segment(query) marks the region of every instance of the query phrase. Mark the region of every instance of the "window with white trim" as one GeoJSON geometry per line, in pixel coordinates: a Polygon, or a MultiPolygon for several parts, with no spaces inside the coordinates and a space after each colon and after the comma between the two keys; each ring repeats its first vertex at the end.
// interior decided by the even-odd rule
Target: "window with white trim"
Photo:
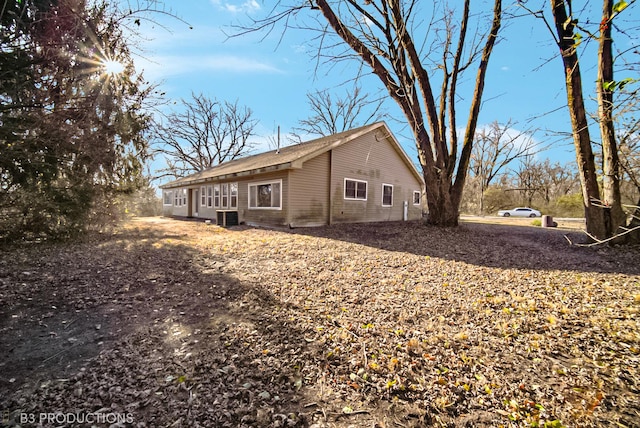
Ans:
{"type": "Polygon", "coordinates": [[[163,205],[173,205],[173,200],[172,202],[173,196],[173,192],[171,191],[164,191],[163,194],[163,205]]]}
{"type": "Polygon", "coordinates": [[[213,188],[213,206],[216,208],[220,208],[220,186],[219,184],[215,184],[213,188]]]}
{"type": "Polygon", "coordinates": [[[213,186],[207,186],[207,207],[211,208],[213,205],[213,186]]]}
{"type": "Polygon", "coordinates": [[[393,206],[393,185],[387,184],[382,184],[382,206],[385,207],[389,207],[393,206]]]}
{"type": "Polygon", "coordinates": [[[344,199],[351,200],[367,200],[367,182],[359,180],[344,178],[344,199]]]}
{"type": "Polygon", "coordinates": [[[206,205],[206,190],[205,186],[202,186],[200,189],[200,205],[201,207],[205,207],[206,205]]]}
{"type": "Polygon", "coordinates": [[[282,210],[282,180],[268,182],[250,183],[248,185],[249,204],[248,205],[250,209],[271,209],[282,210]]]}
{"type": "Polygon", "coordinates": [[[417,191],[414,191],[413,194],[413,205],[420,205],[421,203],[421,192],[417,191]]]}
{"type": "Polygon", "coordinates": [[[230,183],[230,208],[237,208],[238,206],[238,183],[230,183]]]}
{"type": "Polygon", "coordinates": [[[221,203],[221,208],[228,208],[229,204],[228,191],[229,193],[229,184],[224,182],[221,186],[221,192],[222,196],[221,203]]]}
{"type": "Polygon", "coordinates": [[[187,197],[186,195],[187,189],[178,189],[174,191],[174,206],[180,207],[186,205],[187,197]]]}

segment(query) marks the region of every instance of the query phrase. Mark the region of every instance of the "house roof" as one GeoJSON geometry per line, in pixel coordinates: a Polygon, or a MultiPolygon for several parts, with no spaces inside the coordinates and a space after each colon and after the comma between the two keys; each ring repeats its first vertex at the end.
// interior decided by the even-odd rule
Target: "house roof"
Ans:
{"type": "Polygon", "coordinates": [[[385,137],[389,139],[409,168],[419,180],[423,182],[423,178],[383,121],[298,144],[284,147],[279,149],[240,158],[217,165],[160,186],[163,189],[180,187],[225,179],[294,168],[301,168],[304,162],[372,131],[383,128],[385,137]]]}

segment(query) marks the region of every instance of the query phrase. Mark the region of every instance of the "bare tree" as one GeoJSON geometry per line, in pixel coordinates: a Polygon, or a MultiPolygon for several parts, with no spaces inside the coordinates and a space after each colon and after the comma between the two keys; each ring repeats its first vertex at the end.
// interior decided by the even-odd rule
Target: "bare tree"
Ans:
{"type": "Polygon", "coordinates": [[[579,179],[577,173],[573,164],[568,164],[562,165],[557,162],[553,164],[547,159],[538,165],[541,172],[540,177],[540,183],[541,193],[546,203],[549,204],[553,201],[561,197],[579,190],[579,179]]]}
{"type": "Polygon", "coordinates": [[[460,202],[467,174],[482,96],[488,63],[501,26],[502,0],[494,0],[493,8],[488,17],[479,10],[472,13],[470,0],[465,0],[458,9],[454,9],[450,2],[432,3],[431,15],[422,8],[428,3],[415,0],[346,0],[338,3],[326,0],[299,0],[289,7],[278,0],[267,18],[257,21],[241,33],[263,29],[270,30],[280,23],[293,27],[297,16],[304,16],[303,11],[311,11],[315,20],[312,24],[301,23],[300,27],[318,29],[320,48],[317,58],[329,57],[332,64],[342,59],[355,60],[363,67],[376,75],[402,111],[413,134],[424,176],[429,214],[427,222],[434,225],[453,226],[458,224],[460,202]],[[458,138],[457,108],[463,99],[459,93],[459,80],[464,72],[475,68],[476,74],[472,95],[466,101],[470,103],[464,134],[460,142],[458,138]],[[340,41],[333,45],[329,39],[336,34],[340,41]]]}
{"type": "Polygon", "coordinates": [[[640,196],[640,120],[636,118],[625,130],[624,134],[620,134],[620,161],[623,172],[627,182],[635,188],[635,197],[640,196]]]}
{"type": "Polygon", "coordinates": [[[620,89],[617,93],[618,97],[614,102],[619,106],[618,113],[615,117],[616,123],[616,136],[619,143],[619,158],[621,170],[621,183],[627,190],[626,194],[622,194],[623,202],[630,203],[636,202],[640,196],[640,89],[637,84],[640,80],[628,78],[619,83],[620,89]]]}
{"type": "Polygon", "coordinates": [[[252,118],[252,111],[246,107],[240,107],[237,103],[223,102],[201,95],[192,94],[192,101],[182,101],[183,110],[166,115],[161,122],[156,125],[153,136],[154,153],[165,156],[168,167],[160,170],[160,177],[168,176],[178,178],[242,156],[248,153],[252,147],[250,140],[258,121],[252,118]]]}
{"type": "Polygon", "coordinates": [[[576,156],[583,192],[583,199],[585,206],[585,213],[587,232],[596,237],[606,238],[609,234],[605,219],[605,212],[597,205],[601,198],[597,179],[597,175],[583,94],[582,79],[577,48],[578,44],[576,40],[575,27],[571,9],[567,10],[567,4],[562,0],[551,0],[551,5],[557,36],[557,42],[560,48],[565,74],[565,81],[569,111],[571,119],[576,156]]]}
{"type": "Polygon", "coordinates": [[[628,205],[632,212],[631,219],[627,227],[629,229],[635,229],[636,232],[628,235],[628,242],[640,242],[640,232],[637,231],[640,224],[640,117],[637,116],[640,111],[640,101],[638,96],[640,92],[637,88],[629,92],[625,90],[621,91],[625,99],[624,106],[617,119],[621,122],[617,128],[619,132],[619,155],[620,165],[623,172],[622,176],[623,178],[622,183],[628,191],[627,199],[637,201],[633,206],[630,200],[628,205]]]}
{"type": "Polygon", "coordinates": [[[534,155],[527,155],[520,159],[519,167],[515,172],[517,180],[517,188],[512,190],[518,190],[527,206],[531,206],[534,198],[543,188],[542,179],[544,173],[540,162],[536,162],[534,155]]]}
{"type": "Polygon", "coordinates": [[[609,208],[609,227],[608,236],[610,236],[626,223],[626,216],[623,210],[620,186],[622,170],[619,158],[619,152],[615,130],[614,109],[614,93],[616,86],[614,79],[614,60],[612,30],[614,17],[620,12],[626,8],[628,4],[624,1],[618,2],[611,0],[603,0],[602,19],[599,27],[598,44],[598,73],[596,87],[598,106],[598,115],[602,144],[603,166],[603,193],[604,199],[609,208]]]}
{"type": "Polygon", "coordinates": [[[361,86],[355,86],[351,92],[347,92],[344,97],[334,97],[329,90],[318,91],[307,94],[307,100],[312,112],[310,117],[300,120],[298,126],[293,128],[294,135],[306,134],[324,136],[331,135],[381,120],[384,116],[381,110],[384,99],[380,98],[376,100],[370,98],[369,93],[363,93],[361,86]]]}
{"type": "Polygon", "coordinates": [[[556,201],[563,196],[570,194],[578,189],[579,179],[573,165],[561,165],[558,163],[552,164],[549,159],[541,160],[537,160],[533,154],[528,154],[520,158],[519,167],[514,172],[516,180],[516,187],[510,190],[518,191],[521,196],[523,203],[531,206],[535,200],[549,208],[552,201],[556,201]]]}
{"type": "Polygon", "coordinates": [[[508,121],[505,125],[501,125],[496,121],[476,132],[476,135],[470,161],[470,173],[478,179],[480,199],[480,213],[484,213],[484,193],[496,177],[505,170],[507,166],[515,160],[534,153],[539,150],[533,138],[525,132],[515,131],[513,121],[508,121]]]}
{"type": "Polygon", "coordinates": [[[612,236],[625,221],[625,217],[622,207],[620,188],[621,167],[614,123],[614,91],[620,88],[621,82],[614,81],[614,58],[612,32],[615,18],[633,2],[603,0],[602,16],[597,20],[586,19],[583,25],[574,9],[570,0],[551,0],[550,5],[553,18],[550,24],[542,10],[533,10],[523,2],[518,3],[535,16],[542,19],[551,32],[560,50],[565,76],[568,109],[570,114],[577,162],[582,185],[587,227],[587,233],[596,239],[601,240],[612,236]],[[584,39],[592,39],[598,42],[596,95],[598,104],[598,124],[600,129],[603,159],[602,199],[601,195],[585,106],[578,49],[584,39]],[[587,26],[593,23],[598,27],[590,30],[587,26]]]}

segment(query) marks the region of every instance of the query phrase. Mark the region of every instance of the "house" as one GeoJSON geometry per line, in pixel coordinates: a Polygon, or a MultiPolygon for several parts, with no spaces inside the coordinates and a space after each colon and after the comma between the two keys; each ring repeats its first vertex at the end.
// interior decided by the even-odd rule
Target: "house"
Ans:
{"type": "Polygon", "coordinates": [[[229,161],[160,186],[163,191],[163,212],[164,216],[193,217],[215,220],[218,224],[227,225],[239,223],[293,227],[326,225],[336,223],[411,220],[422,218],[424,183],[421,175],[383,121],[373,124],[303,143],[229,161]]]}

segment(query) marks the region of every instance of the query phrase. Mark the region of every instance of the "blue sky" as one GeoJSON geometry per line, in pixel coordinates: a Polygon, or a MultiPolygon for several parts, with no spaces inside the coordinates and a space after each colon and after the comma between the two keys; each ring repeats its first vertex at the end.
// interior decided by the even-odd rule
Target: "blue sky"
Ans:
{"type": "MultiPolygon", "coordinates": [[[[317,73],[309,33],[290,30],[278,44],[281,32],[278,28],[264,40],[256,34],[229,39],[225,34],[233,31],[230,25],[239,21],[247,22],[247,16],[258,18],[267,14],[264,4],[255,0],[166,0],[166,10],[179,17],[187,23],[157,13],[151,17],[157,22],[143,21],[140,28],[145,39],[139,42],[140,55],[136,56],[136,67],[144,72],[146,78],[158,84],[171,100],[189,99],[192,91],[220,100],[234,101],[253,110],[254,116],[259,122],[255,139],[261,149],[268,149],[266,142],[275,135],[279,125],[283,136],[310,114],[306,96],[308,92],[335,88],[337,94],[342,95],[352,84],[343,84],[355,76],[358,65],[342,63],[330,70],[321,66],[317,73]]],[[[561,59],[552,57],[557,52],[549,34],[541,22],[528,16],[506,24],[501,40],[496,46],[489,66],[479,126],[496,121],[503,123],[515,121],[519,130],[537,129],[533,137],[544,144],[553,143],[553,147],[539,155],[563,163],[574,160],[573,146],[569,137],[560,140],[547,134],[547,130],[571,133],[568,114],[562,107],[566,102],[561,59]]],[[[398,122],[388,121],[397,138],[412,158],[416,159],[414,144],[398,122]]],[[[371,76],[361,83],[366,92],[376,94],[383,88],[377,79],[371,76]]],[[[401,121],[403,117],[390,99],[387,105],[389,113],[401,121]]],[[[583,65],[584,84],[592,86],[595,79],[589,77],[590,70],[583,65]]],[[[475,71],[466,77],[471,82],[475,77],[475,71]]],[[[471,92],[459,92],[468,99],[471,92]]]]}

